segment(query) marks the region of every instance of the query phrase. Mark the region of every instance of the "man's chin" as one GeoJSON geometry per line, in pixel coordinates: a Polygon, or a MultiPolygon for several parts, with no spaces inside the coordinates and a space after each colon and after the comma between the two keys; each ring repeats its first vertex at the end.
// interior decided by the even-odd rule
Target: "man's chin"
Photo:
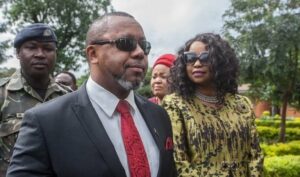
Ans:
{"type": "Polygon", "coordinates": [[[127,81],[122,79],[118,79],[118,82],[120,85],[122,87],[126,90],[130,91],[131,90],[135,90],[139,88],[141,84],[141,82],[139,81],[127,81]]]}
{"type": "Polygon", "coordinates": [[[36,71],[32,71],[31,76],[33,78],[37,78],[35,79],[42,78],[49,77],[49,72],[44,70],[34,70],[36,71]]]}

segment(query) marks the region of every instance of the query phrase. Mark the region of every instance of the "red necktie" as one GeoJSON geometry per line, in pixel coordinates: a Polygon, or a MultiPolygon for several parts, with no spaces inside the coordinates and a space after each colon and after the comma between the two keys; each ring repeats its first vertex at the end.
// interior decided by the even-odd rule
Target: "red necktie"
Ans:
{"type": "Polygon", "coordinates": [[[149,166],[148,161],[144,147],[137,129],[135,125],[132,117],[129,111],[129,107],[128,102],[124,100],[120,100],[120,101],[117,106],[117,110],[121,115],[121,131],[124,144],[127,156],[128,163],[130,172],[130,177],[150,177],[150,170],[149,166]]]}

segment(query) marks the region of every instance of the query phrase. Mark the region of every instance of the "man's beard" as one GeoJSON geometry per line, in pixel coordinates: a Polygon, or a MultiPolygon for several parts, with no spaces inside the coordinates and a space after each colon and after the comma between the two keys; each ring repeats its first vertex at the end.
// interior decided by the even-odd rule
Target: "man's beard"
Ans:
{"type": "Polygon", "coordinates": [[[134,81],[129,81],[125,80],[124,75],[118,75],[120,76],[115,75],[114,77],[117,82],[118,82],[121,87],[128,91],[133,90],[135,90],[139,88],[142,82],[142,80],[139,81],[138,79],[134,81]]]}
{"type": "Polygon", "coordinates": [[[116,78],[117,81],[120,85],[122,87],[126,90],[128,91],[133,90],[135,90],[139,88],[141,84],[141,82],[135,81],[137,82],[133,82],[127,81],[122,78],[116,78]]]}

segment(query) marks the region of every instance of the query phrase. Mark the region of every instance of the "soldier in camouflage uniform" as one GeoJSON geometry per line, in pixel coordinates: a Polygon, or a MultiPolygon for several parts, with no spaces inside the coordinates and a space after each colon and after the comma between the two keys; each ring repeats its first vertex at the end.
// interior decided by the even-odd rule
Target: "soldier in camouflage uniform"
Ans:
{"type": "Polygon", "coordinates": [[[21,69],[18,69],[10,78],[4,78],[0,80],[0,109],[1,107],[0,116],[0,177],[4,177],[12,154],[13,147],[18,135],[24,112],[34,106],[49,100],[67,93],[72,90],[68,87],[55,83],[53,78],[50,75],[54,67],[56,59],[56,45],[57,39],[52,29],[47,25],[39,23],[36,23],[23,28],[17,35],[14,42],[14,46],[17,52],[17,57],[20,61],[21,69]]]}

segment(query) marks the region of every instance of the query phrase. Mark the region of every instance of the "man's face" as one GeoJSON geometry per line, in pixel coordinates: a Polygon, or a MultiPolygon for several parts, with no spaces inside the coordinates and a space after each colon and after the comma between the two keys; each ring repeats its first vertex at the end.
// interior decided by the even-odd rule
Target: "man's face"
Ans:
{"type": "Polygon", "coordinates": [[[34,40],[30,40],[23,43],[17,52],[17,56],[20,61],[21,69],[23,74],[28,77],[35,77],[33,78],[45,77],[49,75],[52,71],[54,68],[55,63],[56,59],[56,46],[54,42],[39,42],[34,40]]]}
{"type": "MultiPolygon", "coordinates": [[[[95,50],[95,55],[91,61],[90,59],[91,67],[91,74],[93,79],[97,78],[96,81],[102,85],[107,88],[111,88],[117,86],[127,90],[136,89],[140,84],[144,78],[147,70],[148,64],[147,56],[144,52],[139,44],[137,46],[134,50],[130,51],[124,51],[118,48],[115,43],[110,43],[112,44],[96,45],[93,46],[95,50]]],[[[134,20],[130,18],[126,17],[121,17],[113,16],[107,18],[107,25],[108,29],[106,33],[100,37],[96,37],[95,40],[116,40],[120,38],[132,38],[138,41],[145,40],[144,32],[139,24],[134,20]]]]}

